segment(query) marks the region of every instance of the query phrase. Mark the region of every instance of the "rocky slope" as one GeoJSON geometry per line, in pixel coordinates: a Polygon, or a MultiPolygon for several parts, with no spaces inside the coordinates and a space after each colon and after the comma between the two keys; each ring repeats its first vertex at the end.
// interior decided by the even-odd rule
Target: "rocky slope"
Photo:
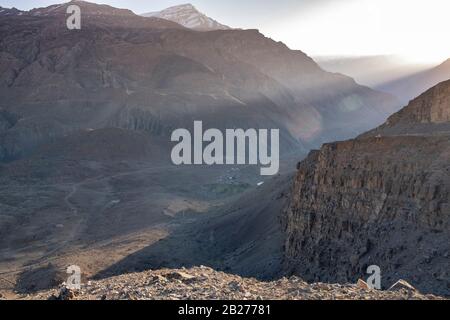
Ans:
{"type": "Polygon", "coordinates": [[[139,250],[97,274],[95,278],[104,278],[131,272],[165,268],[177,268],[202,265],[207,265],[213,268],[246,277],[253,277],[264,280],[280,277],[282,256],[283,235],[280,224],[280,215],[285,204],[292,179],[292,174],[282,174],[271,179],[255,189],[244,192],[238,189],[236,198],[212,210],[207,214],[179,227],[168,236],[157,243],[139,250]]]}
{"type": "Polygon", "coordinates": [[[408,106],[404,108],[400,111],[389,117],[385,124],[363,135],[363,136],[388,135],[437,135],[450,134],[450,93],[449,80],[439,84],[428,90],[417,98],[410,102],[408,106]]]}
{"type": "Polygon", "coordinates": [[[432,292],[449,295],[450,291],[450,133],[449,129],[450,95],[450,80],[438,85],[411,102],[407,107],[391,117],[384,125],[353,140],[325,144],[320,150],[311,152],[299,165],[289,204],[282,221],[286,234],[284,267],[286,272],[299,275],[310,281],[342,282],[353,281],[365,274],[368,265],[377,265],[381,267],[383,287],[390,286],[397,278],[403,278],[424,292],[432,292]]]}
{"type": "Polygon", "coordinates": [[[153,17],[147,18],[135,15],[131,11],[79,1],[83,18],[82,30],[70,31],[65,26],[65,11],[68,4],[57,5],[33,10],[26,14],[3,17],[0,23],[0,95],[0,111],[10,113],[17,121],[14,126],[0,132],[1,159],[9,161],[26,156],[38,145],[81,129],[98,129],[112,126],[132,130],[143,130],[151,134],[167,137],[174,128],[192,126],[193,120],[203,120],[206,126],[220,128],[280,128],[282,151],[305,150],[311,145],[332,139],[353,136],[379,124],[396,109],[396,101],[390,96],[359,86],[350,78],[325,72],[302,52],[291,50],[284,45],[267,38],[255,30],[220,30],[209,32],[197,32],[170,21],[153,17]]]}
{"type": "Polygon", "coordinates": [[[184,4],[170,7],[158,12],[145,13],[141,16],[148,17],[157,17],[163,19],[169,20],[177,23],[187,28],[199,31],[203,31],[224,30],[231,29],[228,26],[221,24],[215,20],[198,11],[192,4],[184,4]]]}
{"type": "Polygon", "coordinates": [[[303,152],[311,146],[327,140],[352,136],[373,127],[393,111],[395,101],[389,96],[358,85],[351,78],[324,72],[306,55],[265,37],[256,30],[222,30],[198,32],[164,19],[140,17],[129,11],[77,0],[82,12],[82,29],[69,31],[65,25],[67,3],[0,18],[0,160],[0,274],[10,288],[23,293],[54,285],[54,270],[69,264],[79,264],[90,277],[103,270],[112,271],[155,265],[162,267],[176,265],[182,262],[207,262],[239,274],[271,277],[279,271],[282,240],[274,212],[279,212],[285,200],[274,186],[265,183],[260,194],[249,193],[236,200],[237,195],[255,187],[261,178],[252,167],[175,167],[171,166],[169,136],[174,128],[191,128],[193,120],[203,120],[205,127],[226,128],[281,128],[281,153],[303,152]],[[192,228],[188,239],[177,233],[187,223],[198,224],[203,228],[192,228]],[[212,256],[198,250],[200,246],[212,256]]]}
{"type": "Polygon", "coordinates": [[[18,297],[24,299],[34,299],[117,300],[214,300],[218,299],[227,300],[362,300],[372,299],[383,300],[433,300],[441,298],[431,295],[423,295],[414,289],[400,284],[388,291],[369,290],[363,283],[353,284],[330,284],[320,283],[308,284],[297,277],[284,278],[270,282],[263,282],[250,278],[242,278],[238,276],[215,271],[210,268],[201,266],[190,269],[167,269],[122,275],[98,281],[89,281],[81,286],[81,290],[68,290],[64,286],[59,290],[53,290],[31,295],[18,297]]]}

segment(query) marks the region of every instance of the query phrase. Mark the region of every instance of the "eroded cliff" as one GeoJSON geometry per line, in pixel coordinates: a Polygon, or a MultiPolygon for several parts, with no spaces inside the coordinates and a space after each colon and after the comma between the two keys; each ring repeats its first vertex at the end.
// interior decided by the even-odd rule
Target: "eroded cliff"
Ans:
{"type": "Polygon", "coordinates": [[[405,129],[421,126],[424,122],[438,124],[437,128],[447,124],[450,107],[449,92],[450,80],[430,90],[390,119],[387,124],[355,140],[326,144],[318,151],[314,151],[299,165],[290,200],[283,219],[283,226],[286,233],[284,266],[285,272],[297,274],[309,281],[332,281],[345,282],[367,277],[366,270],[369,265],[379,265],[382,272],[382,287],[388,287],[398,278],[403,278],[426,292],[436,292],[449,295],[450,289],[450,160],[450,134],[428,127],[426,133],[410,133],[405,129]]]}

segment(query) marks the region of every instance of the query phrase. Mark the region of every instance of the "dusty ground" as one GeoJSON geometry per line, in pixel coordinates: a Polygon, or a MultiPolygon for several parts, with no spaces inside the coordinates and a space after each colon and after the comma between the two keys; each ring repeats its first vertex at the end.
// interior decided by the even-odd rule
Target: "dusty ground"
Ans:
{"type": "MultiPolygon", "coordinates": [[[[253,212],[265,211],[265,218],[270,217],[269,204],[275,194],[260,203],[252,203],[246,212],[241,209],[250,204],[243,195],[258,189],[257,185],[261,180],[256,167],[251,168],[223,166],[219,167],[180,167],[168,166],[165,162],[152,164],[126,161],[108,164],[98,161],[78,161],[74,164],[67,160],[44,165],[38,160],[34,163],[20,163],[5,167],[2,173],[0,223],[0,293],[13,299],[17,294],[30,293],[56,287],[67,278],[66,269],[69,265],[79,265],[85,278],[110,276],[124,272],[142,271],[148,268],[178,267],[203,264],[225,269],[228,264],[236,265],[233,261],[245,255],[245,248],[250,249],[261,245],[254,252],[266,252],[268,247],[279,252],[281,242],[255,238],[259,231],[264,236],[275,231],[254,228],[254,236],[237,239],[237,234],[231,234],[236,222],[245,227],[249,219],[271,223],[269,219],[259,219],[253,212]]],[[[245,265],[255,266],[254,261],[244,261],[234,273],[245,269],[245,265]]],[[[259,265],[258,270],[267,269],[266,265],[259,265]]]]}

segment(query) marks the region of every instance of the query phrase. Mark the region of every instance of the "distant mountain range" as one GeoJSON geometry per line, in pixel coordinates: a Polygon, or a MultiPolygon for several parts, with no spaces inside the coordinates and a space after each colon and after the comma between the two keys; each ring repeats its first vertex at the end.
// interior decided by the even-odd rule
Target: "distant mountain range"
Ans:
{"type": "Polygon", "coordinates": [[[412,99],[416,97],[423,92],[440,82],[450,79],[450,59],[437,66],[432,64],[416,64],[405,61],[403,57],[392,55],[381,55],[377,56],[344,57],[330,57],[324,56],[314,57],[315,61],[323,68],[328,71],[341,73],[352,77],[359,83],[384,92],[390,93],[399,98],[403,104],[406,104],[412,99]]]}
{"type": "Polygon", "coordinates": [[[373,88],[386,83],[429,69],[434,66],[431,64],[415,64],[407,62],[404,58],[394,55],[376,55],[372,56],[317,56],[312,58],[323,68],[328,71],[341,73],[350,76],[355,79],[358,83],[369,86],[373,88]]]}
{"type": "Polygon", "coordinates": [[[435,67],[425,70],[376,86],[376,89],[381,90],[396,95],[402,102],[406,102],[416,97],[424,91],[443,81],[450,79],[450,59],[435,67]]]}
{"type": "Polygon", "coordinates": [[[195,30],[202,31],[223,30],[227,30],[231,28],[222,24],[200,12],[191,4],[183,4],[168,8],[158,12],[145,13],[141,16],[150,17],[156,17],[172,21],[177,23],[183,26],[195,30]]]}

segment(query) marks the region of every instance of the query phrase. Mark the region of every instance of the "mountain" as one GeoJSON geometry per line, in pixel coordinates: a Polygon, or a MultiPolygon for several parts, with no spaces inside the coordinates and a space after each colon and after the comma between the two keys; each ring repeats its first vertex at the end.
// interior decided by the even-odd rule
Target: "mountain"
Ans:
{"type": "Polygon", "coordinates": [[[119,9],[106,5],[102,5],[91,3],[81,0],[73,0],[68,3],[52,5],[44,8],[37,8],[30,10],[27,14],[34,16],[45,16],[66,15],[66,10],[68,5],[72,4],[80,6],[83,9],[82,14],[92,16],[132,16],[136,15],[130,10],[124,9],[119,9]]]}
{"type": "Polygon", "coordinates": [[[173,6],[158,12],[145,13],[141,16],[148,17],[156,17],[172,21],[177,23],[187,28],[199,31],[226,30],[231,29],[228,26],[221,24],[215,20],[198,11],[193,5],[189,4],[183,4],[181,5],[173,6]]]}
{"type": "MultiPolygon", "coordinates": [[[[359,83],[373,88],[377,88],[398,79],[407,77],[429,69],[434,66],[430,64],[418,64],[410,63],[400,56],[390,55],[377,55],[375,56],[322,56],[314,57],[314,59],[324,70],[341,73],[349,76],[353,78],[359,83]]],[[[391,91],[392,95],[401,94],[396,91],[391,91]]]]}
{"type": "Polygon", "coordinates": [[[0,6],[0,16],[20,15],[23,14],[23,11],[17,10],[19,9],[14,8],[8,9],[10,8],[4,8],[0,6]]]}
{"type": "Polygon", "coordinates": [[[402,57],[392,55],[388,56],[379,56],[345,57],[334,57],[320,56],[314,58],[323,69],[328,71],[341,73],[352,77],[359,83],[380,91],[386,92],[398,97],[403,104],[407,104],[411,100],[426,90],[443,81],[450,79],[450,59],[438,65],[424,64],[414,64],[406,62],[402,57]]]}
{"type": "MultiPolygon", "coordinates": [[[[266,37],[256,30],[221,30],[199,32],[165,19],[138,16],[128,10],[78,1],[82,13],[81,30],[67,30],[65,10],[70,3],[35,9],[21,15],[3,16],[0,23],[0,177],[0,273],[16,291],[25,292],[53,286],[55,272],[76,262],[87,277],[92,276],[140,256],[139,251],[159,252],[165,260],[151,260],[155,264],[177,264],[176,254],[164,250],[164,243],[176,243],[177,253],[194,252],[189,259],[196,261],[205,253],[187,247],[199,243],[195,241],[179,241],[178,231],[196,224],[221,229],[216,223],[228,224],[226,230],[241,230],[242,246],[224,233],[212,237],[220,242],[209,241],[211,234],[207,228],[197,233],[210,249],[215,244],[226,252],[226,259],[219,261],[221,251],[212,251],[216,256],[205,256],[206,260],[242,273],[270,276],[276,273],[281,262],[277,244],[282,242],[280,230],[270,213],[280,209],[284,199],[271,183],[264,183],[256,166],[173,166],[170,160],[170,136],[175,128],[192,128],[194,120],[202,120],[204,128],[251,128],[280,129],[281,160],[291,167],[287,154],[297,157],[322,142],[353,137],[380,124],[397,109],[397,102],[392,96],[358,85],[349,77],[324,71],[307,55],[266,37]],[[252,196],[262,181],[267,192],[252,196]],[[253,254],[246,254],[246,248],[260,248],[253,254]],[[272,256],[270,260],[258,262],[264,254],[272,256]],[[250,222],[259,227],[253,230],[244,222],[250,222]],[[267,218],[260,222],[259,209],[267,218]]],[[[284,175],[279,184],[287,185],[284,175]]]]}
{"type": "Polygon", "coordinates": [[[3,39],[0,49],[0,91],[2,98],[0,109],[11,118],[17,119],[14,125],[0,133],[1,148],[0,158],[6,160],[16,159],[26,154],[39,144],[80,129],[95,129],[112,126],[134,130],[145,130],[152,134],[168,136],[174,128],[191,126],[194,119],[203,120],[205,125],[218,128],[233,127],[280,128],[282,148],[286,152],[300,148],[304,150],[325,141],[351,137],[379,124],[396,109],[397,103],[392,97],[358,85],[351,78],[325,72],[308,56],[265,37],[256,30],[220,30],[204,33],[194,32],[170,21],[153,17],[146,18],[135,15],[130,11],[84,2],[76,2],[83,10],[83,28],[78,32],[68,31],[62,18],[68,4],[33,10],[28,15],[5,17],[0,23],[0,33],[3,39]]]}
{"type": "Polygon", "coordinates": [[[405,103],[416,97],[422,92],[432,87],[440,82],[450,79],[450,58],[439,65],[429,69],[421,71],[411,75],[407,76],[376,86],[376,89],[393,94],[401,99],[401,101],[405,103]]]}
{"type": "Polygon", "coordinates": [[[383,135],[437,135],[450,134],[450,88],[448,85],[450,81],[445,81],[428,90],[424,93],[409,103],[407,107],[389,117],[385,124],[363,135],[364,136],[383,135]]]}
{"type": "Polygon", "coordinates": [[[368,265],[378,265],[381,269],[382,285],[385,289],[400,277],[424,292],[432,292],[450,295],[449,269],[450,261],[450,201],[450,80],[437,85],[409,103],[409,105],[390,117],[385,124],[353,140],[325,144],[320,150],[312,151],[306,159],[300,163],[289,202],[283,218],[283,229],[286,233],[284,265],[285,272],[298,275],[308,281],[341,282],[355,281],[365,276],[368,265]]]}

